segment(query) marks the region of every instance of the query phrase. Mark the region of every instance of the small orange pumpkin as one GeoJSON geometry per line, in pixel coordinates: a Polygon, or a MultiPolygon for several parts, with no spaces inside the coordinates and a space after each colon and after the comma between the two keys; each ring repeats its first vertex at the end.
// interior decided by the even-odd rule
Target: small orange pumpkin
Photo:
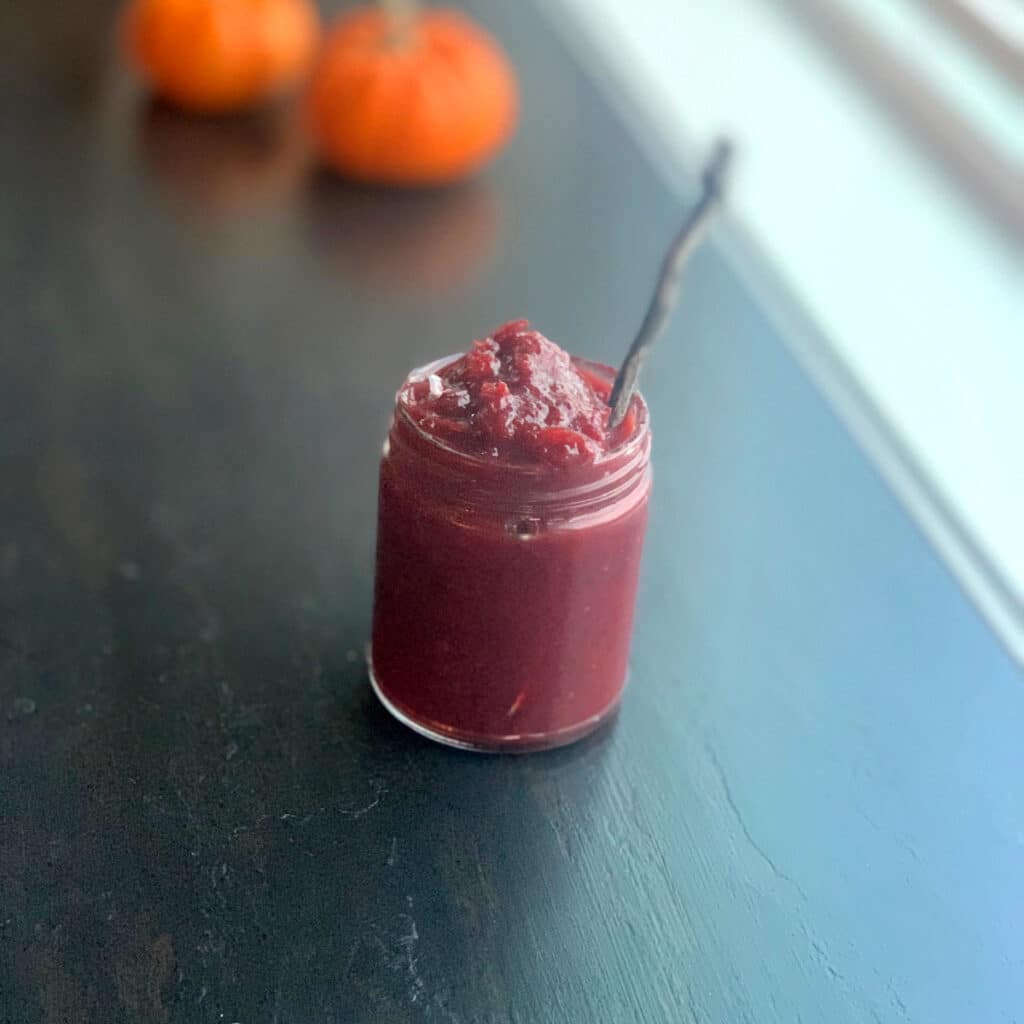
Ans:
{"type": "Polygon", "coordinates": [[[240,110],[263,101],[298,84],[312,65],[319,39],[319,19],[311,0],[133,0],[123,16],[124,41],[128,54],[155,91],[179,107],[199,112],[216,113],[240,110]]]}
{"type": "Polygon", "coordinates": [[[518,87],[515,74],[499,43],[466,16],[451,10],[412,11],[404,20],[388,9],[362,6],[342,16],[329,35],[306,100],[311,133],[325,161],[344,174],[367,183],[409,186],[446,184],[471,175],[492,158],[514,132],[518,109],[518,87]]]}

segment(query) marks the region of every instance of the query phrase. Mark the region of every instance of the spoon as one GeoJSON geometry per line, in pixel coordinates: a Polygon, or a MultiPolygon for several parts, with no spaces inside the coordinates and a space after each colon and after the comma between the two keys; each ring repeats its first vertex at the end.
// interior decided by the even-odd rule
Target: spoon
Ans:
{"type": "Polygon", "coordinates": [[[652,347],[660,335],[677,300],[683,271],[689,258],[698,247],[722,201],[733,154],[733,147],[730,141],[723,139],[717,142],[702,173],[702,195],[667,251],[655,289],[641,326],[625,357],[617,374],[608,401],[612,409],[608,429],[616,427],[625,417],[638,386],[639,374],[652,347]]]}

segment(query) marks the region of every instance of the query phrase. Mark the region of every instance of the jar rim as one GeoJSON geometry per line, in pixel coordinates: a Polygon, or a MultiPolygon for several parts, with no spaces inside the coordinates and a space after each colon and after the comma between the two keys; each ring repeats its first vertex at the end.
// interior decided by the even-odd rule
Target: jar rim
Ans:
{"type": "MultiPolygon", "coordinates": [[[[417,473],[434,473],[466,505],[526,515],[534,514],[575,516],[622,501],[649,476],[650,426],[647,404],[639,393],[635,396],[636,426],[627,439],[590,462],[561,467],[548,464],[510,462],[456,448],[424,429],[409,412],[401,398],[401,389],[396,396],[395,413],[386,454],[396,455],[395,442],[419,455],[417,473]]],[[[453,354],[411,371],[403,385],[423,379],[459,357],[453,354]]],[[[615,371],[604,364],[573,356],[573,364],[611,380],[615,371]]]]}

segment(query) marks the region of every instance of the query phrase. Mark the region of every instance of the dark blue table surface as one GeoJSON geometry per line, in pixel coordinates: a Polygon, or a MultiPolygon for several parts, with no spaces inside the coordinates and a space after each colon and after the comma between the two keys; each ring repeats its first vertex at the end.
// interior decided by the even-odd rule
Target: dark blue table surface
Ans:
{"type": "Polygon", "coordinates": [[[663,247],[682,213],[601,99],[529,6],[480,2],[472,8],[503,37],[523,73],[524,115],[520,137],[491,173],[469,188],[416,197],[365,192],[304,170],[284,128],[262,121],[206,127],[144,103],[109,54],[110,5],[76,2],[57,9],[17,2],[4,11],[1,107],[8,150],[0,167],[0,453],[0,1020],[7,1022],[604,1022],[988,1024],[1024,1020],[1024,690],[1019,672],[799,367],[772,324],[713,245],[695,259],[679,314],[645,377],[656,430],[656,479],[629,693],[615,727],[572,748],[537,757],[483,758],[435,747],[395,725],[372,701],[361,660],[372,580],[376,459],[392,393],[408,367],[459,347],[504,319],[525,315],[570,350],[613,361],[634,330],[663,247]]]}

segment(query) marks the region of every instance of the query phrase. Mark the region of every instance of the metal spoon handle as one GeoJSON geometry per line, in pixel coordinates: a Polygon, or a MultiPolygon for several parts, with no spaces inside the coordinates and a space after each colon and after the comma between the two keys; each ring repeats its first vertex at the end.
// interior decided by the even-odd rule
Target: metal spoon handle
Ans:
{"type": "Polygon", "coordinates": [[[609,399],[612,410],[608,428],[616,427],[624,418],[637,388],[639,375],[648,354],[661,333],[677,299],[683,271],[689,258],[699,245],[721,203],[734,149],[728,140],[719,140],[702,174],[703,191],[700,199],[672,243],[664,259],[658,282],[641,326],[617,374],[609,399]]]}

